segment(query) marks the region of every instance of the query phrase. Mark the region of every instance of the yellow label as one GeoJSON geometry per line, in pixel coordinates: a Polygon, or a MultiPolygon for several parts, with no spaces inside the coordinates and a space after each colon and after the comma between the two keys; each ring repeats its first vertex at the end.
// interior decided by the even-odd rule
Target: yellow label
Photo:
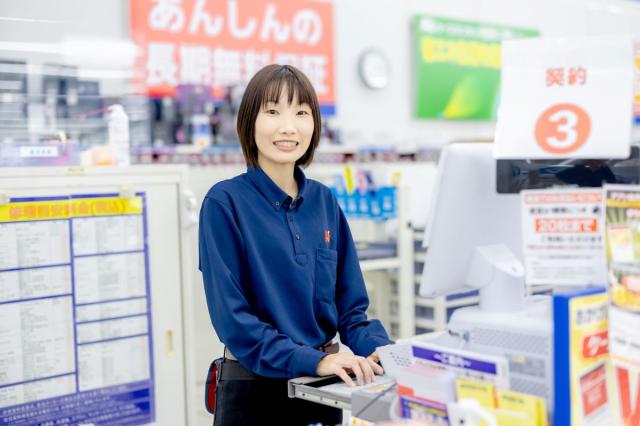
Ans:
{"type": "Polygon", "coordinates": [[[67,219],[73,217],[102,216],[109,215],[142,214],[143,205],[141,197],[134,197],[130,199],[125,199],[117,197],[97,197],[95,198],[87,198],[60,200],[36,201],[11,203],[4,205],[0,205],[0,222],[14,222],[21,221],[67,219]]]}
{"type": "Polygon", "coordinates": [[[458,379],[456,382],[456,391],[458,400],[463,399],[472,399],[478,401],[480,405],[487,408],[491,408],[495,407],[495,386],[489,383],[480,382],[458,379]]]}
{"type": "MultiPolygon", "coordinates": [[[[457,399],[470,399],[475,400],[484,408],[488,409],[490,413],[494,416],[499,426],[548,426],[545,401],[541,398],[531,395],[518,392],[497,390],[494,385],[488,383],[457,379],[456,381],[457,399]]],[[[485,425],[481,421],[478,425],[485,425]]]]}
{"type": "Polygon", "coordinates": [[[503,422],[499,422],[500,425],[508,425],[512,424],[522,426],[540,426],[539,417],[539,398],[518,392],[506,391],[498,391],[497,399],[498,401],[498,407],[502,410],[521,413],[521,416],[517,423],[503,422]]]}
{"type": "Polygon", "coordinates": [[[631,200],[627,201],[621,200],[616,200],[608,199],[606,202],[606,207],[630,208],[636,208],[640,207],[640,202],[638,201],[631,200]]]}

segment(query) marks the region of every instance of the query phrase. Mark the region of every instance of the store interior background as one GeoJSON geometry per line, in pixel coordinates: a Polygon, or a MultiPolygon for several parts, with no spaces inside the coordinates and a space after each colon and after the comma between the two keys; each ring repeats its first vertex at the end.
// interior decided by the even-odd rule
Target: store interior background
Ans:
{"type": "MultiPolygon", "coordinates": [[[[404,1],[382,0],[334,1],[334,38],[336,97],[336,116],[331,122],[341,133],[345,144],[356,146],[369,145],[407,147],[432,144],[440,145],[448,141],[462,139],[492,139],[495,126],[494,122],[446,122],[414,119],[413,110],[412,17],[421,14],[536,29],[544,36],[621,34],[640,33],[640,3],[627,0],[544,0],[540,1],[462,0],[443,2],[432,0],[408,0],[404,1]],[[368,47],[382,50],[391,66],[391,77],[387,87],[378,91],[369,90],[358,80],[357,65],[359,54],[368,47]]],[[[111,39],[125,46],[129,40],[129,1],[113,0],[106,2],[90,2],[63,0],[54,3],[35,0],[14,1],[4,0],[0,4],[0,16],[30,20],[34,22],[3,20],[0,29],[1,43],[50,43],[53,49],[66,38],[80,40],[91,38],[111,39]]],[[[88,65],[92,70],[111,71],[112,75],[131,71],[131,49],[96,50],[83,51],[92,58],[67,57],[68,64],[88,65]]],[[[2,50],[2,56],[7,59],[27,60],[31,64],[59,61],[60,55],[2,50]]],[[[103,79],[102,90],[104,95],[128,93],[127,79],[103,79]]]]}
{"type": "MultiPolygon", "coordinates": [[[[418,14],[535,29],[543,36],[630,34],[640,37],[640,2],[628,0],[543,0],[539,1],[473,0],[440,1],[436,0],[334,0],[333,4],[336,116],[328,118],[331,128],[339,130],[341,143],[346,151],[372,146],[410,152],[425,148],[437,151],[444,144],[454,141],[491,141],[494,135],[495,121],[453,121],[416,119],[414,112],[414,90],[415,74],[412,18],[418,14]],[[358,74],[358,60],[361,53],[370,47],[382,51],[390,65],[389,85],[381,90],[371,90],[362,83],[358,74]]],[[[131,75],[134,59],[130,38],[129,0],[96,1],[64,0],[53,2],[42,0],[0,0],[0,59],[26,61],[29,67],[37,67],[47,63],[60,63],[77,66],[77,77],[100,80],[102,96],[118,97],[132,92],[131,75]],[[66,55],[60,53],[73,45],[70,40],[80,42],[66,55]]],[[[198,410],[198,424],[209,424],[210,418],[203,410],[200,391],[208,362],[221,351],[221,345],[216,340],[203,304],[204,296],[197,266],[196,235],[193,231],[191,238],[192,282],[183,284],[193,288],[193,300],[200,304],[198,309],[185,314],[185,334],[193,333],[191,342],[197,342],[197,350],[192,353],[196,366],[188,374],[186,387],[191,393],[188,411],[198,410]]],[[[435,163],[431,162],[426,166],[406,165],[402,182],[410,187],[410,222],[424,226],[435,173],[435,163]]],[[[189,182],[198,203],[206,191],[216,180],[243,172],[244,166],[238,164],[231,166],[191,166],[189,182]]],[[[636,125],[633,141],[640,139],[640,129],[636,125]]]]}

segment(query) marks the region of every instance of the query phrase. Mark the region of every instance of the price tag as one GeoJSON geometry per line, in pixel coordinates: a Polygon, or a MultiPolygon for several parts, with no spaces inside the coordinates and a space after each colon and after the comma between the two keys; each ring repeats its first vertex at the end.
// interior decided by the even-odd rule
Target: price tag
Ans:
{"type": "Polygon", "coordinates": [[[505,41],[502,48],[501,101],[498,116],[494,154],[496,158],[524,158],[535,159],[558,158],[625,158],[629,156],[633,118],[633,108],[634,56],[632,39],[624,37],[583,37],[562,39],[522,39],[505,41]]]}
{"type": "Polygon", "coordinates": [[[57,157],[59,154],[58,147],[54,146],[24,146],[20,148],[20,157],[29,158],[36,158],[57,157]]]}

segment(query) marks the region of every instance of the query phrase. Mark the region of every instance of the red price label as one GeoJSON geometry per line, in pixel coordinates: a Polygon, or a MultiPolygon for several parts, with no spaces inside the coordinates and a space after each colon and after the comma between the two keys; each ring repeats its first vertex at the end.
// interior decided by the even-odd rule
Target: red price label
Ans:
{"type": "Polygon", "coordinates": [[[574,152],[584,144],[589,136],[591,129],[591,120],[587,112],[577,105],[568,103],[554,105],[548,109],[537,119],[535,130],[535,136],[537,144],[545,151],[554,154],[566,154],[574,152]]]}
{"type": "Polygon", "coordinates": [[[592,358],[606,354],[609,352],[609,346],[608,329],[600,332],[594,333],[584,337],[582,347],[582,354],[583,358],[592,358]]]}

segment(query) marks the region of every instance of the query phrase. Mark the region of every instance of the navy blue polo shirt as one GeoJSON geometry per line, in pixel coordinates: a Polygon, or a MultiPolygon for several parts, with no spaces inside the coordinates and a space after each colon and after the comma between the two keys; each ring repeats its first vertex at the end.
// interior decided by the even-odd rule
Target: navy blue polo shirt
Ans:
{"type": "Polygon", "coordinates": [[[204,199],[200,214],[199,241],[200,264],[211,321],[220,339],[246,368],[261,376],[287,378],[316,374],[317,363],[326,354],[316,349],[339,333],[341,340],[357,355],[368,356],[379,346],[391,343],[380,321],[367,319],[366,312],[369,303],[353,240],[345,217],[329,189],[317,181],[306,179],[300,167],[294,170],[299,194],[294,200],[282,190],[259,168],[249,168],[245,174],[218,183],[211,188],[204,199]]]}

